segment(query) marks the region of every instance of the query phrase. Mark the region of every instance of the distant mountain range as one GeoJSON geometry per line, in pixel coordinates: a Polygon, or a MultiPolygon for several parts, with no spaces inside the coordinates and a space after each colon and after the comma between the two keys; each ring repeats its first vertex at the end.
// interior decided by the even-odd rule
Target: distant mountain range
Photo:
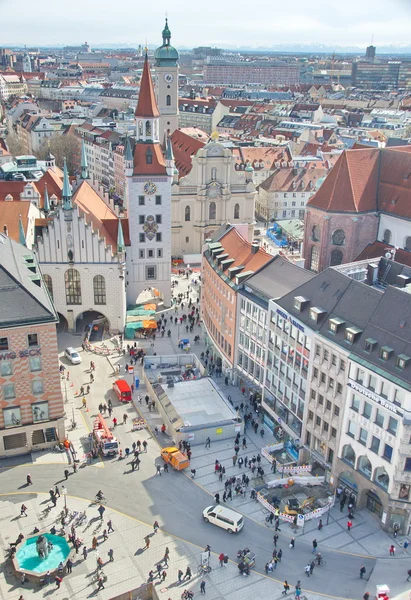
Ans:
{"type": "MultiPolygon", "coordinates": [[[[302,54],[345,54],[365,55],[365,47],[355,46],[343,46],[323,44],[310,42],[306,43],[281,44],[270,46],[245,46],[225,45],[223,49],[232,52],[257,53],[279,53],[302,54]]],[[[401,44],[399,45],[377,46],[377,55],[389,55],[393,56],[402,55],[411,55],[411,44],[401,44]]],[[[97,45],[91,44],[93,50],[114,49],[125,49],[129,50],[136,49],[136,44],[112,43],[103,43],[97,45]]],[[[35,47],[44,50],[60,49],[73,44],[61,44],[51,46],[43,45],[35,47]]],[[[11,49],[22,50],[25,48],[25,44],[8,44],[3,46],[11,49]]],[[[177,46],[178,49],[184,52],[192,50],[191,46],[177,46]]],[[[148,49],[154,49],[159,45],[155,44],[149,44],[148,49]]],[[[30,44],[30,48],[35,46],[30,44]]]]}

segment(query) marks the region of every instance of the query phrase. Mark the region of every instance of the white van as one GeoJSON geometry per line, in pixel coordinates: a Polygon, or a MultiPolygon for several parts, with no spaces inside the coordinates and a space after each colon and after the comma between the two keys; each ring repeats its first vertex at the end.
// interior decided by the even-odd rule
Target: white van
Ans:
{"type": "Polygon", "coordinates": [[[230,509],[220,505],[206,507],[203,512],[203,518],[205,522],[214,524],[228,531],[230,534],[239,532],[243,527],[244,523],[244,519],[242,515],[230,509]]]}

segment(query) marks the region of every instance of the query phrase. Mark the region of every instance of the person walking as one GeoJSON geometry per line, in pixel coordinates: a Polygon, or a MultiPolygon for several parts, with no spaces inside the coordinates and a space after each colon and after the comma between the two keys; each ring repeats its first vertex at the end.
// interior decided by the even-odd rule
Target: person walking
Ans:
{"type": "Polygon", "coordinates": [[[100,574],[100,577],[98,579],[98,586],[97,591],[102,590],[100,589],[105,589],[104,585],[104,581],[102,576],[100,574]]]}
{"type": "Polygon", "coordinates": [[[292,549],[294,549],[295,545],[295,538],[291,538],[289,547],[292,549]]]}
{"type": "Polygon", "coordinates": [[[107,533],[114,532],[114,529],[113,528],[111,519],[107,521],[107,533]]]}
{"type": "Polygon", "coordinates": [[[98,541],[96,536],[94,536],[92,540],[92,549],[95,550],[96,550],[98,545],[98,541]]]}
{"type": "Polygon", "coordinates": [[[347,523],[347,529],[349,533],[351,529],[353,525],[353,524],[351,520],[348,520],[347,523]]]}
{"type": "Polygon", "coordinates": [[[274,546],[277,547],[277,542],[279,537],[278,534],[275,534],[273,538],[274,546]]]}
{"type": "Polygon", "coordinates": [[[156,520],[153,525],[153,530],[155,534],[157,533],[159,528],[159,524],[157,520],[156,520]]]}
{"type": "Polygon", "coordinates": [[[65,469],[64,471],[65,479],[67,480],[69,476],[69,472],[68,469],[65,469]]]}
{"type": "Polygon", "coordinates": [[[318,544],[316,539],[314,539],[312,543],[312,554],[315,554],[316,553],[318,544]]]}
{"type": "Polygon", "coordinates": [[[284,582],[283,588],[284,586],[283,592],[282,590],[282,595],[286,595],[288,592],[290,588],[290,587],[288,583],[286,579],[284,582]]]}
{"type": "Polygon", "coordinates": [[[202,580],[200,586],[200,590],[201,594],[205,594],[206,592],[205,590],[206,584],[205,580],[202,580]]]}
{"type": "Polygon", "coordinates": [[[360,570],[360,577],[362,580],[365,573],[366,573],[366,569],[364,565],[361,565],[360,570]]]}
{"type": "Polygon", "coordinates": [[[123,424],[124,426],[127,422],[128,416],[125,412],[123,415],[123,424]]]}
{"type": "Polygon", "coordinates": [[[113,425],[113,428],[116,428],[117,424],[117,419],[115,416],[112,421],[113,425]]]}
{"type": "Polygon", "coordinates": [[[305,573],[309,578],[310,576],[310,571],[311,573],[310,564],[307,564],[305,568],[305,573]]]}
{"type": "Polygon", "coordinates": [[[235,466],[236,465],[237,459],[238,458],[236,454],[235,455],[234,454],[232,458],[233,466],[235,466]]]}
{"type": "Polygon", "coordinates": [[[395,556],[395,546],[393,545],[391,545],[389,549],[389,552],[390,556],[395,556]]]}
{"type": "Polygon", "coordinates": [[[156,475],[162,476],[161,469],[161,465],[157,464],[156,465],[156,475]]]}
{"type": "Polygon", "coordinates": [[[191,580],[192,575],[191,568],[188,566],[187,566],[185,574],[184,579],[188,579],[191,580]]]}
{"type": "Polygon", "coordinates": [[[315,562],[313,559],[310,564],[310,575],[312,575],[315,567],[315,562]]]}
{"type": "Polygon", "coordinates": [[[71,574],[72,572],[73,563],[71,559],[69,558],[66,563],[67,571],[68,574],[71,574]]]}
{"type": "Polygon", "coordinates": [[[408,540],[405,540],[403,544],[403,549],[404,553],[407,553],[407,551],[409,544],[408,540]]]}
{"type": "Polygon", "coordinates": [[[407,572],[407,574],[408,576],[406,581],[408,581],[406,582],[410,581],[411,575],[411,570],[410,568],[407,572]]]}
{"type": "Polygon", "coordinates": [[[83,549],[83,559],[86,560],[88,555],[87,547],[84,544],[83,549]]]}
{"type": "Polygon", "coordinates": [[[103,516],[105,511],[105,507],[102,505],[100,505],[98,509],[98,511],[100,515],[100,520],[103,520],[103,516]]]}
{"type": "Polygon", "coordinates": [[[178,582],[181,583],[184,575],[183,571],[180,568],[178,571],[178,582]]]}
{"type": "Polygon", "coordinates": [[[25,517],[29,516],[27,514],[27,507],[23,504],[22,503],[21,508],[20,516],[25,516],[25,517]]]}
{"type": "Polygon", "coordinates": [[[108,554],[109,560],[110,562],[114,562],[114,554],[113,549],[109,549],[108,554]]]}
{"type": "Polygon", "coordinates": [[[147,448],[148,444],[146,440],[145,440],[142,442],[143,450],[146,454],[147,452],[147,448]]]}
{"type": "Polygon", "coordinates": [[[206,450],[208,447],[208,450],[211,446],[211,441],[210,437],[207,437],[205,445],[206,450]]]}
{"type": "Polygon", "coordinates": [[[322,530],[323,526],[322,519],[320,519],[318,525],[317,529],[320,531],[322,530]]]}
{"type": "Polygon", "coordinates": [[[61,584],[62,580],[62,578],[60,576],[56,575],[55,577],[56,589],[60,589],[61,584]]]}
{"type": "Polygon", "coordinates": [[[216,493],[214,497],[215,499],[216,504],[220,504],[220,497],[219,493],[216,493]]]}
{"type": "Polygon", "coordinates": [[[150,545],[150,538],[147,534],[144,539],[145,543],[145,548],[143,549],[148,549],[150,545]]]}
{"type": "Polygon", "coordinates": [[[279,549],[278,553],[277,554],[277,558],[279,562],[281,562],[282,556],[283,552],[282,554],[282,549],[279,549]]]}

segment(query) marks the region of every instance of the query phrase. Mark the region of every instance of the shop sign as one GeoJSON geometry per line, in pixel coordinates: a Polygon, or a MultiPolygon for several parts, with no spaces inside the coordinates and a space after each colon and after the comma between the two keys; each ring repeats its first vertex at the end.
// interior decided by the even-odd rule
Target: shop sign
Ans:
{"type": "Polygon", "coordinates": [[[223,434],[223,428],[216,428],[216,435],[220,435],[223,434]]]}
{"type": "Polygon", "coordinates": [[[372,400],[397,415],[402,417],[403,413],[393,404],[385,399],[377,395],[371,391],[365,388],[356,382],[349,380],[348,384],[351,388],[360,393],[364,396],[372,400]]]}
{"type": "Polygon", "coordinates": [[[305,332],[304,327],[299,323],[292,317],[286,313],[281,310],[277,308],[277,313],[284,319],[288,321],[303,333],[305,332]]]}
{"type": "Polygon", "coordinates": [[[17,358],[17,357],[22,358],[26,358],[30,356],[42,355],[41,354],[41,348],[30,348],[32,349],[27,349],[21,350],[17,353],[13,351],[0,353],[0,360],[13,360],[17,358]]]}

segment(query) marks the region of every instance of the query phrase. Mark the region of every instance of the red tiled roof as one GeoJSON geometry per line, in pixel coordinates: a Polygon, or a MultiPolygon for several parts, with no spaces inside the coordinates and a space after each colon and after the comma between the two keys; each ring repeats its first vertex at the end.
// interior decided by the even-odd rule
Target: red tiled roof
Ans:
{"type": "Polygon", "coordinates": [[[186,175],[191,171],[192,165],[191,157],[200,149],[205,145],[207,138],[203,141],[195,137],[188,135],[182,131],[177,129],[171,134],[171,140],[175,162],[176,167],[179,172],[179,176],[182,177],[186,175]]]}
{"type": "Polygon", "coordinates": [[[157,105],[152,79],[147,56],[146,54],[140,86],[138,102],[135,112],[135,117],[148,118],[159,117],[160,115],[157,105]]]}
{"type": "Polygon", "coordinates": [[[410,252],[400,248],[395,249],[394,247],[380,241],[376,241],[367,245],[367,246],[355,260],[356,262],[364,260],[372,259],[385,256],[388,248],[392,248],[395,252],[395,262],[406,265],[411,267],[411,254],[410,252]]]}
{"type": "Polygon", "coordinates": [[[140,175],[144,174],[157,175],[162,175],[166,174],[165,162],[163,154],[159,143],[137,143],[134,150],[134,164],[133,175],[140,175]],[[152,160],[150,164],[147,164],[147,152],[151,150],[152,160]]]}
{"type": "Polygon", "coordinates": [[[0,202],[0,228],[3,232],[3,227],[7,225],[8,231],[8,236],[15,241],[19,243],[19,217],[21,216],[25,234],[27,235],[28,223],[28,214],[31,207],[31,202],[0,202]]]}
{"type": "Polygon", "coordinates": [[[347,150],[340,156],[331,172],[327,177],[316,194],[311,197],[306,205],[332,212],[349,212],[353,213],[377,210],[377,198],[379,155],[379,149],[347,150]]]}
{"type": "Polygon", "coordinates": [[[231,228],[219,241],[224,249],[225,253],[228,253],[229,257],[234,259],[234,261],[229,268],[242,265],[244,267],[243,272],[251,270],[251,271],[255,272],[264,266],[273,259],[273,256],[260,247],[257,252],[253,252],[252,246],[235,228],[231,228]]]}
{"type": "Polygon", "coordinates": [[[379,184],[379,209],[383,212],[406,218],[411,218],[411,146],[401,146],[384,149],[381,154],[381,160],[379,184]]]}

